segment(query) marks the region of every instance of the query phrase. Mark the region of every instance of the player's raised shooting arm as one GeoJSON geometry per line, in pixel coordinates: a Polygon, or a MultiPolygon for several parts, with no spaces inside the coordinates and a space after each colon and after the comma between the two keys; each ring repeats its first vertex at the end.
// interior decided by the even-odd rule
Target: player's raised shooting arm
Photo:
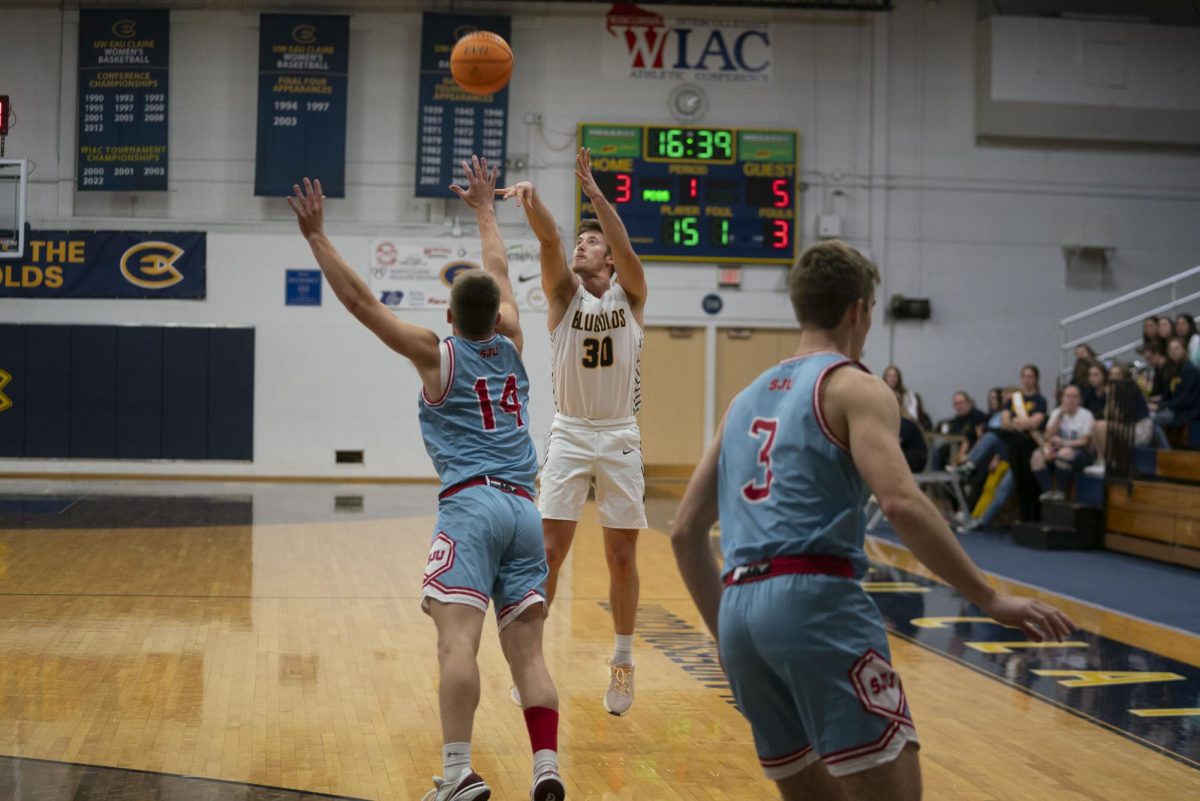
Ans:
{"type": "Polygon", "coordinates": [[[456,184],[449,187],[474,210],[481,239],[483,269],[497,281],[501,295],[497,331],[512,340],[519,353],[523,347],[523,336],[520,325],[518,308],[510,279],[506,251],[495,215],[494,202],[498,170],[488,165],[487,160],[472,155],[472,162],[461,162],[468,185],[466,189],[456,184]]]}
{"type": "Polygon", "coordinates": [[[541,282],[543,290],[551,303],[569,304],[576,290],[578,280],[569,269],[558,228],[552,215],[540,198],[533,184],[528,181],[523,181],[498,191],[506,199],[515,199],[525,212],[532,231],[539,240],[540,252],[541,282]]]}
{"type": "Polygon", "coordinates": [[[591,167],[590,148],[580,148],[576,158],[576,175],[584,192],[591,202],[612,253],[615,270],[621,285],[635,310],[639,311],[645,302],[648,292],[644,268],[631,243],[626,229],[615,209],[600,190],[593,177],[591,167]]]}
{"type": "Polygon", "coordinates": [[[899,444],[899,408],[893,393],[881,380],[851,368],[843,368],[832,374],[826,384],[823,396],[823,406],[833,431],[846,430],[851,456],[858,470],[876,497],[884,514],[904,543],[918,559],[970,601],[1000,623],[1021,627],[1033,640],[1061,639],[1075,626],[1065,615],[1041,601],[1009,595],[994,589],[964,551],[930,500],[918,487],[906,463],[899,444]]]}
{"type": "Polygon", "coordinates": [[[724,422],[722,422],[692,476],[675,516],[670,535],[677,563],[688,590],[714,638],[718,638],[718,616],[722,585],[719,570],[710,539],[711,528],[718,520],[718,467],[724,422]]]}
{"type": "Polygon", "coordinates": [[[373,295],[365,281],[344,261],[323,230],[323,197],[319,181],[314,183],[305,178],[303,190],[297,185],[287,200],[297,217],[301,232],[307,241],[322,272],[338,299],[349,312],[389,347],[412,361],[426,385],[435,396],[441,393],[439,339],[435,332],[400,319],[373,295]]]}

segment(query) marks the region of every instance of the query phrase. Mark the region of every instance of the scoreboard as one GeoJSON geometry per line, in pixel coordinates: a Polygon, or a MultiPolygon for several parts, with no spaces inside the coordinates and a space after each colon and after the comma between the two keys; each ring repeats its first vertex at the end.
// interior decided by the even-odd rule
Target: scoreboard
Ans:
{"type": "MultiPolygon", "coordinates": [[[[797,134],[793,131],[780,130],[595,123],[582,123],[577,130],[580,145],[591,149],[593,174],[598,186],[620,215],[636,252],[644,261],[792,264],[796,253],[797,134]]],[[[577,186],[577,220],[595,215],[591,203],[577,186]]]]}

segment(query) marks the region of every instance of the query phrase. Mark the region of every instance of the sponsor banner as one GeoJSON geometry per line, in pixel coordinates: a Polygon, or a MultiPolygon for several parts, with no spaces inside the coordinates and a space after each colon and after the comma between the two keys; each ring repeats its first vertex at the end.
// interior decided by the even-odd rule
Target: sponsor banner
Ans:
{"type": "Polygon", "coordinates": [[[304,176],[320,180],[326,197],[345,197],[345,158],[348,86],[349,17],[340,15],[288,14],[261,14],[260,19],[260,38],[255,196],[286,196],[304,176]]]}
{"type": "Polygon", "coordinates": [[[772,45],[770,21],[763,19],[725,17],[721,18],[669,17],[647,8],[628,3],[616,3],[606,13],[602,66],[602,76],[610,78],[630,78],[638,80],[707,83],[765,83],[771,80],[772,45]]]}
{"type": "Polygon", "coordinates": [[[165,10],[117,10],[83,9],[79,10],[77,191],[167,191],[168,129],[169,12],[165,10]]]}
{"type": "Polygon", "coordinates": [[[498,185],[505,186],[505,165],[509,87],[490,95],[469,94],[459,87],[450,74],[449,57],[454,45],[463,35],[479,30],[490,31],[511,42],[511,19],[506,16],[488,16],[430,13],[422,14],[422,23],[417,150],[416,197],[456,198],[448,188],[449,184],[463,181],[460,161],[469,161],[472,155],[479,155],[500,169],[498,185]]]}
{"type": "Polygon", "coordinates": [[[206,234],[202,232],[60,231],[31,231],[27,240],[24,259],[0,262],[0,297],[23,298],[138,298],[203,299],[206,294],[206,234]]]}
{"type": "MultiPolygon", "coordinates": [[[[396,309],[432,309],[449,307],[450,283],[463,271],[482,268],[482,252],[480,243],[466,241],[434,245],[422,240],[378,239],[371,241],[368,271],[368,283],[373,292],[384,304],[396,309]]],[[[548,307],[540,282],[539,246],[537,242],[520,242],[507,245],[510,278],[520,310],[543,311],[548,307]]]]}

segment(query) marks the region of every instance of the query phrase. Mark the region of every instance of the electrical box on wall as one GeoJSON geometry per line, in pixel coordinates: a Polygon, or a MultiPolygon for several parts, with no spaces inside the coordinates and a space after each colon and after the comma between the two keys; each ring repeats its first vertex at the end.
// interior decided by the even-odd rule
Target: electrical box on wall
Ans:
{"type": "Polygon", "coordinates": [[[819,238],[826,239],[837,238],[842,235],[841,228],[841,219],[839,215],[833,214],[821,214],[818,218],[818,227],[817,234],[819,238]]]}

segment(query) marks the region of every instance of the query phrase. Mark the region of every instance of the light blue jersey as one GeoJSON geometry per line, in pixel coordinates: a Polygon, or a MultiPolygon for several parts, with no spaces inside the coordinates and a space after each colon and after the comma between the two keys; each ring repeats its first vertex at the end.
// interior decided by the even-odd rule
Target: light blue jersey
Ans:
{"type": "Polygon", "coordinates": [[[819,353],[788,359],[766,371],[734,399],[728,412],[721,444],[718,494],[725,570],[753,564],[741,578],[736,570],[722,595],[719,614],[720,652],[738,706],[750,722],[760,762],[768,778],[778,781],[796,774],[820,759],[833,777],[844,776],[884,765],[917,740],[901,681],[890,663],[887,635],[878,609],[859,581],[835,570],[756,572],[778,557],[822,556],[846,559],[856,578],[865,575],[863,506],[868,492],[844,444],[837,442],[824,419],[820,402],[822,383],[835,369],[861,367],[839,354],[819,353]]]}
{"type": "Polygon", "coordinates": [[[498,334],[487,340],[479,341],[450,336],[443,341],[443,369],[444,391],[441,398],[429,398],[423,391],[420,398],[419,420],[426,448],[445,489],[480,476],[504,479],[532,493],[537,467],[536,453],[529,431],[528,379],[520,355],[511,340],[498,334]]]}
{"type": "Polygon", "coordinates": [[[865,521],[861,512],[868,492],[845,446],[836,442],[824,422],[817,392],[823,379],[837,367],[856,364],[837,353],[814,353],[786,360],[765,371],[735,398],[726,416],[719,462],[719,503],[722,548],[726,569],[783,555],[820,554],[850,559],[857,577],[866,574],[867,564],[863,549],[865,521]]]}

